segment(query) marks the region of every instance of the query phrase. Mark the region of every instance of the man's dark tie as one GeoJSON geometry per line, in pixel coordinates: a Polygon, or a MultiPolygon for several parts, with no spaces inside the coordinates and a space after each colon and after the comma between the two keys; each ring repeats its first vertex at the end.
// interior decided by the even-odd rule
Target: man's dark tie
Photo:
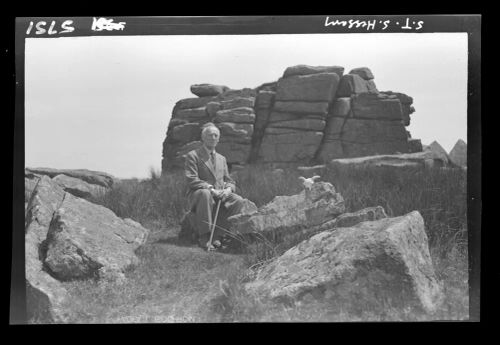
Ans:
{"type": "Polygon", "coordinates": [[[211,163],[215,171],[215,152],[211,152],[210,155],[210,157],[211,163]]]}

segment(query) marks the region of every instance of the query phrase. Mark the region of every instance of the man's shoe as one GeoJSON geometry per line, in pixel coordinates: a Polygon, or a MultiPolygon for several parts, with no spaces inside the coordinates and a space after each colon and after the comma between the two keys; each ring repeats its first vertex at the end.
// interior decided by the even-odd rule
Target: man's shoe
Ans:
{"type": "Polygon", "coordinates": [[[207,234],[203,234],[198,236],[198,244],[201,248],[205,249],[207,248],[207,244],[210,238],[210,234],[208,232],[207,234]]]}

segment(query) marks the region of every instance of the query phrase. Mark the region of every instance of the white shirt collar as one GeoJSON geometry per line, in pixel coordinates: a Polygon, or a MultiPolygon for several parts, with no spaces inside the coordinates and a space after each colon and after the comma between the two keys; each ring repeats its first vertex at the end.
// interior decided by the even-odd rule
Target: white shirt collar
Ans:
{"type": "Polygon", "coordinates": [[[211,152],[204,144],[203,147],[205,149],[209,156],[210,156],[211,153],[214,153],[215,155],[216,152],[214,148],[211,152]]]}

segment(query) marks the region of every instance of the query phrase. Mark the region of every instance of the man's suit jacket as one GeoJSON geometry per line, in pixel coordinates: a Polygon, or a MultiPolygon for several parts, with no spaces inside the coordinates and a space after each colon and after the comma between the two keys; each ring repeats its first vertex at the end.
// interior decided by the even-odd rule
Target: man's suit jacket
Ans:
{"type": "Polygon", "coordinates": [[[205,188],[208,189],[210,185],[217,189],[221,189],[230,187],[234,193],[236,189],[234,180],[229,175],[226,158],[217,152],[215,154],[215,170],[212,164],[207,150],[203,146],[193,150],[186,154],[185,165],[185,174],[188,184],[187,196],[190,207],[192,207],[193,192],[199,189],[205,188]]]}

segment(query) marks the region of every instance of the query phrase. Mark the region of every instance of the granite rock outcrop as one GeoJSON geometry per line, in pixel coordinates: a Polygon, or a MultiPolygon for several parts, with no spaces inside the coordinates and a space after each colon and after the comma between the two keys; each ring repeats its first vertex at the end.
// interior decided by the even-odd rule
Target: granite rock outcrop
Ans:
{"type": "Polygon", "coordinates": [[[288,67],[277,81],[265,83],[257,87],[234,90],[227,87],[207,84],[193,85],[191,89],[199,97],[179,100],[174,107],[163,146],[162,172],[182,167],[185,153],[200,146],[201,125],[213,121],[221,132],[221,140],[216,150],[226,156],[229,165],[244,165],[249,163],[294,164],[325,163],[337,158],[347,158],[373,155],[420,152],[423,148],[420,140],[412,138],[406,128],[410,123],[410,116],[415,110],[412,105],[413,98],[403,93],[390,91],[378,91],[372,71],[366,67],[354,68],[346,75],[342,66],[315,66],[299,65],[288,67]]]}

